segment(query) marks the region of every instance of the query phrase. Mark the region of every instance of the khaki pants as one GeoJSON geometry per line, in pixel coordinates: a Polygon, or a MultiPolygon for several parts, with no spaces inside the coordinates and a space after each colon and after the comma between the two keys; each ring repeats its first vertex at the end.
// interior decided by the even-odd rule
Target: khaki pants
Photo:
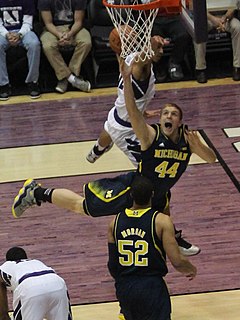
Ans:
{"type": "MultiPolygon", "coordinates": [[[[240,22],[238,19],[234,18],[232,19],[226,23],[226,31],[230,33],[231,35],[232,42],[233,56],[233,67],[240,67],[240,22]]],[[[206,43],[202,43],[198,44],[194,42],[195,55],[196,61],[196,70],[201,70],[206,69],[206,43]]],[[[212,23],[208,22],[209,30],[213,29],[212,23]]]]}
{"type": "MultiPolygon", "coordinates": [[[[68,67],[66,64],[59,49],[58,42],[58,38],[54,35],[46,30],[42,32],[40,39],[42,43],[44,53],[55,72],[57,79],[60,80],[67,78],[72,74],[79,76],[80,72],[81,66],[91,49],[92,44],[91,43],[91,38],[90,34],[87,30],[83,28],[74,36],[74,43],[73,43],[75,47],[73,55],[70,61],[68,67]]],[[[69,26],[65,25],[63,26],[57,26],[56,28],[61,32],[67,31],[69,26]]]]}

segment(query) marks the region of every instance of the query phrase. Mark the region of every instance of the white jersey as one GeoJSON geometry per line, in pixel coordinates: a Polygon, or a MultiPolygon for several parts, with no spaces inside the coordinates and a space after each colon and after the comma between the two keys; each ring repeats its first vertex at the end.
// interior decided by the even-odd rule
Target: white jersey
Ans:
{"type": "MultiPolygon", "coordinates": [[[[118,96],[115,102],[114,106],[109,112],[107,120],[104,125],[104,128],[108,133],[113,141],[119,149],[123,151],[134,165],[137,166],[140,159],[140,145],[138,140],[132,128],[126,107],[125,102],[123,87],[123,80],[121,75],[119,79],[118,90],[118,96]]],[[[148,105],[153,98],[155,94],[155,78],[154,73],[151,67],[151,72],[149,77],[143,81],[138,81],[132,76],[131,80],[135,99],[136,105],[139,111],[143,113],[146,109],[148,105]]]]}
{"type": "Polygon", "coordinates": [[[7,261],[0,266],[0,275],[6,286],[8,288],[13,292],[13,310],[19,313],[19,319],[28,320],[43,319],[45,318],[49,320],[67,320],[72,318],[69,318],[69,301],[65,282],[61,277],[56,274],[54,270],[38,260],[27,260],[13,261],[7,261]],[[34,310],[34,315],[32,311],[32,310],[34,310]]]}

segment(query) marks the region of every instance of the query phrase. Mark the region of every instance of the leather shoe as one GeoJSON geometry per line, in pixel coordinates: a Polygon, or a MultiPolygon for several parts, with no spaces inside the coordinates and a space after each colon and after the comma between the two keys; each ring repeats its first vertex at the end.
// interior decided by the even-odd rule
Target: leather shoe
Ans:
{"type": "Polygon", "coordinates": [[[179,81],[183,79],[184,77],[182,70],[182,69],[181,65],[173,63],[174,62],[170,62],[169,64],[169,68],[168,70],[171,80],[175,81],[179,81]]]}
{"type": "Polygon", "coordinates": [[[240,67],[234,67],[233,70],[233,76],[232,77],[234,81],[239,81],[240,79],[240,67]]]}
{"type": "Polygon", "coordinates": [[[198,83],[207,83],[208,80],[207,77],[205,69],[203,70],[196,70],[196,79],[198,83]]]}

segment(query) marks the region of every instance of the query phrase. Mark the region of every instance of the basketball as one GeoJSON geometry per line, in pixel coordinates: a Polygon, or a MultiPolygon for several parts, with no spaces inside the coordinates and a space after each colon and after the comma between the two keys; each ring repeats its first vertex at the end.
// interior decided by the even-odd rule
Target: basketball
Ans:
{"type": "MultiPolygon", "coordinates": [[[[120,55],[122,50],[122,46],[120,37],[117,29],[115,27],[111,32],[109,36],[109,42],[110,46],[114,52],[120,55]]],[[[120,31],[123,38],[124,40],[125,38],[124,45],[128,45],[130,40],[133,39],[133,35],[135,34],[131,26],[127,25],[121,25],[120,27],[120,31]]]]}
{"type": "Polygon", "coordinates": [[[115,53],[120,54],[121,52],[121,42],[118,32],[116,28],[114,28],[111,32],[109,36],[109,44],[111,48],[115,53]]]}

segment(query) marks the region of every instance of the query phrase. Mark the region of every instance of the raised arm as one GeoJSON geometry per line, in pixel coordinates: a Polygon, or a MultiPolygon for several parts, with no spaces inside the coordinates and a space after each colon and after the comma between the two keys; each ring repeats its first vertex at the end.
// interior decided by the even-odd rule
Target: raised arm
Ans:
{"type": "Polygon", "coordinates": [[[141,145],[141,149],[144,150],[148,149],[152,143],[156,135],[155,131],[151,126],[147,124],[142,113],[138,110],[136,105],[131,81],[132,65],[127,65],[123,59],[120,59],[120,71],[122,75],[124,84],[124,94],[126,106],[129,116],[132,127],[136,135],[139,140],[141,145]]]}
{"type": "Polygon", "coordinates": [[[176,270],[183,274],[191,280],[196,276],[197,270],[195,266],[191,264],[191,263],[186,257],[181,254],[175,238],[175,234],[173,224],[170,217],[164,214],[158,214],[155,221],[156,229],[157,234],[160,239],[162,239],[164,249],[171,263],[176,270]]]}
{"type": "Polygon", "coordinates": [[[216,156],[214,151],[206,145],[201,142],[198,132],[194,130],[188,130],[186,131],[185,132],[185,137],[187,140],[190,146],[191,152],[196,154],[202,159],[209,163],[214,163],[216,160],[216,156]]]}

